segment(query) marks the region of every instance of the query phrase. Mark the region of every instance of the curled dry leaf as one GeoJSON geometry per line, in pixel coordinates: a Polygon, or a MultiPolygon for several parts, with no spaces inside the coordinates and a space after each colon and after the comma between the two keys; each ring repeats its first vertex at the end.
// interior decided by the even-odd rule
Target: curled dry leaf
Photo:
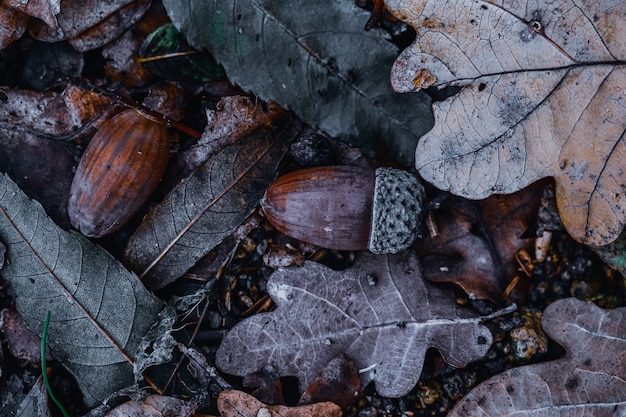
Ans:
{"type": "Polygon", "coordinates": [[[282,376],[295,376],[299,379],[301,388],[307,387],[327,362],[344,352],[360,370],[363,385],[375,380],[377,391],[383,396],[400,397],[410,391],[419,379],[425,353],[429,347],[437,347],[447,362],[454,366],[463,366],[482,357],[488,351],[492,338],[490,331],[484,326],[479,324],[480,318],[456,304],[453,292],[422,280],[419,262],[416,255],[411,252],[400,255],[384,256],[362,253],[351,269],[336,271],[308,260],[303,267],[278,270],[269,279],[267,289],[277,307],[273,312],[254,315],[236,325],[223,340],[216,354],[216,365],[225,372],[242,376],[268,365],[272,366],[282,376]]]}
{"type": "Polygon", "coordinates": [[[266,127],[254,132],[246,138],[216,154],[168,194],[160,205],[149,213],[129,242],[124,255],[127,264],[140,275],[145,285],[152,289],[161,288],[177,279],[241,224],[257,205],[267,186],[275,176],[277,165],[287,150],[289,143],[301,128],[301,124],[288,116],[272,130],[266,127]]]}
{"type": "Polygon", "coordinates": [[[615,240],[626,223],[626,173],[623,168],[626,152],[623,142],[626,116],[626,69],[624,65],[626,58],[626,2],[619,0],[577,2],[573,0],[559,1],[510,1],[462,0],[451,4],[437,0],[387,0],[386,5],[394,15],[413,26],[419,32],[416,41],[399,56],[392,70],[392,83],[397,91],[414,91],[420,88],[421,73],[427,72],[436,87],[455,85],[464,87],[458,94],[433,106],[436,122],[434,129],[421,138],[416,153],[416,167],[425,180],[440,188],[468,198],[479,199],[494,193],[512,193],[540,178],[555,176],[558,207],[565,227],[576,240],[593,245],[603,245],[615,240]]]}
{"type": "Polygon", "coordinates": [[[240,391],[231,390],[221,392],[218,397],[217,401],[217,405],[222,417],[237,417],[246,416],[269,417],[341,417],[342,413],[340,407],[330,402],[324,402],[293,407],[289,407],[281,405],[268,406],[262,403],[252,396],[240,391]]]}
{"type": "Polygon", "coordinates": [[[462,399],[450,413],[449,417],[491,416],[495,417],[544,415],[577,416],[582,415],[605,416],[617,416],[624,415],[626,408],[626,308],[604,310],[589,302],[569,298],[554,302],[545,310],[542,321],[543,328],[549,336],[565,347],[567,353],[563,359],[511,369],[482,383],[462,399]]]}
{"type": "MultiPolygon", "coordinates": [[[[481,299],[488,299],[499,305],[505,304],[503,293],[511,281],[518,273],[519,265],[514,258],[522,248],[531,253],[534,243],[534,236],[528,232],[535,225],[542,189],[546,186],[545,182],[538,182],[514,194],[503,196],[498,195],[479,201],[472,201],[455,197],[449,197],[441,204],[441,208],[432,213],[438,229],[437,237],[426,236],[416,241],[415,245],[422,262],[424,277],[432,281],[457,283],[469,296],[481,299]]],[[[513,298],[516,302],[521,300],[513,298]]]]}

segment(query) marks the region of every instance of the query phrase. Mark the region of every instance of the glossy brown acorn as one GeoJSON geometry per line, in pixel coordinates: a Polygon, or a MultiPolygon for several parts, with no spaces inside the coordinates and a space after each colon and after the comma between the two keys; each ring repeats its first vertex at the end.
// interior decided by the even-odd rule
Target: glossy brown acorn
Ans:
{"type": "Polygon", "coordinates": [[[422,201],[424,190],[415,177],[407,172],[388,168],[380,168],[375,171],[363,168],[347,166],[330,166],[299,170],[282,176],[269,186],[261,203],[262,208],[269,222],[282,232],[300,240],[330,249],[345,250],[361,250],[368,249],[374,253],[395,253],[411,245],[418,234],[421,221],[422,201]]]}
{"type": "Polygon", "coordinates": [[[152,194],[164,173],[168,161],[169,151],[169,135],[165,126],[141,115],[134,110],[126,110],[114,116],[102,125],[87,147],[79,163],[71,188],[68,212],[72,226],[88,237],[102,237],[119,229],[136,213],[152,194]]]}

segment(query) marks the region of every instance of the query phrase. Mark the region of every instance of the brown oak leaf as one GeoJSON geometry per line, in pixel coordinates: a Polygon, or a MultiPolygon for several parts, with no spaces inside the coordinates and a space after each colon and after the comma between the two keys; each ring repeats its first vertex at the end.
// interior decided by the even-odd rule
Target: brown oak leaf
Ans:
{"type": "Polygon", "coordinates": [[[453,85],[463,87],[458,94],[433,106],[436,122],[434,129],[420,139],[416,153],[416,167],[425,180],[440,188],[467,198],[478,199],[496,193],[512,193],[541,178],[551,176],[556,179],[557,201],[564,226],[575,239],[589,245],[603,245],[615,240],[626,223],[626,174],[623,168],[626,152],[624,141],[626,113],[626,24],[626,2],[619,0],[577,2],[573,0],[558,1],[462,0],[452,3],[435,0],[388,0],[385,5],[394,15],[414,27],[418,34],[416,41],[399,56],[392,70],[392,84],[398,92],[414,91],[431,84],[439,88],[453,85]]]}

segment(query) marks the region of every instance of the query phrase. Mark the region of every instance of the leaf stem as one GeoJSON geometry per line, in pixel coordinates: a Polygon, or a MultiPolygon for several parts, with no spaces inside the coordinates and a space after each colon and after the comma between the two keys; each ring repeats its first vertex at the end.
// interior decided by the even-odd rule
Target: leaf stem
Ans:
{"type": "Polygon", "coordinates": [[[41,341],[41,361],[42,375],[43,381],[49,396],[56,405],[60,410],[64,417],[69,417],[69,415],[61,403],[57,400],[52,391],[48,378],[47,374],[46,355],[46,345],[47,333],[51,314],[48,309],[42,332],[41,341]]]}

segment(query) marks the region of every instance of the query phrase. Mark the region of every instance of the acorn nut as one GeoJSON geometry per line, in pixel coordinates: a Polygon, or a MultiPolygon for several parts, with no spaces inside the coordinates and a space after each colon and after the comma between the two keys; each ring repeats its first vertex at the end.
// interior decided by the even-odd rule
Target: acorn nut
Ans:
{"type": "Polygon", "coordinates": [[[134,110],[125,110],[103,123],[88,145],[80,161],[71,186],[68,213],[72,226],[85,235],[91,237],[102,237],[119,229],[130,220],[145,203],[155,190],[165,171],[169,156],[169,135],[166,126],[143,116],[134,110]]]}
{"type": "Polygon", "coordinates": [[[415,176],[405,171],[389,168],[379,168],[375,171],[363,168],[348,166],[329,166],[298,170],[282,176],[269,186],[261,202],[261,206],[269,222],[286,235],[326,248],[340,250],[361,250],[368,249],[375,254],[396,253],[410,246],[418,235],[421,223],[424,189],[415,176]]]}

